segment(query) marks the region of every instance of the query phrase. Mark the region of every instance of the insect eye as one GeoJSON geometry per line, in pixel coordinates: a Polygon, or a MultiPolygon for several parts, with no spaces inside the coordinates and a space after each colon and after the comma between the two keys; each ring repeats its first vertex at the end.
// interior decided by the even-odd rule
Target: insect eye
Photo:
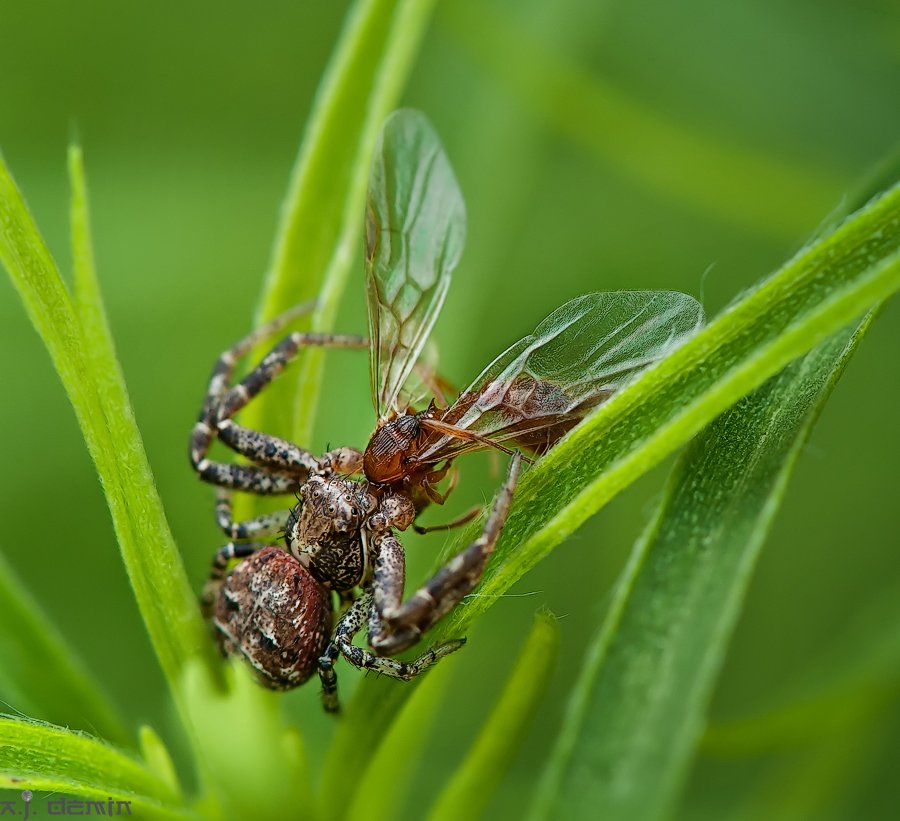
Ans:
{"type": "Polygon", "coordinates": [[[333,516],[336,512],[336,507],[333,505],[329,505],[328,508],[328,513],[333,516]]]}

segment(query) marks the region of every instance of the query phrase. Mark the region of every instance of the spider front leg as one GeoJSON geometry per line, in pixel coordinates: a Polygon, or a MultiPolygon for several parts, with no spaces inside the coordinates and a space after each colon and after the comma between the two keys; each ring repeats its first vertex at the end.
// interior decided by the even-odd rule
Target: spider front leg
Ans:
{"type": "Polygon", "coordinates": [[[338,713],[337,681],[334,665],[340,655],[360,670],[372,670],[396,679],[407,681],[418,676],[442,658],[463,646],[465,639],[453,640],[429,649],[412,661],[404,661],[381,657],[353,644],[353,637],[360,631],[374,607],[372,593],[367,593],[354,602],[340,620],[325,651],[319,660],[319,673],[322,686],[323,707],[327,712],[338,713]]]}
{"type": "MultiPolygon", "coordinates": [[[[298,481],[323,465],[310,452],[285,439],[251,430],[237,425],[231,418],[278,375],[296,356],[304,346],[368,348],[367,339],[357,336],[314,333],[292,333],[284,339],[237,385],[229,386],[236,362],[258,341],[275,333],[298,315],[305,306],[292,310],[247,336],[220,356],[213,370],[199,418],[193,429],[190,444],[190,460],[201,479],[221,486],[263,495],[288,493],[295,489],[298,481]],[[210,461],[206,456],[215,438],[256,464],[242,465],[210,461]]],[[[329,466],[336,462],[347,470],[362,461],[345,456],[340,459],[328,459],[329,466]]]]}
{"type": "Polygon", "coordinates": [[[380,654],[392,654],[412,646],[422,634],[443,617],[478,585],[504,526],[520,471],[521,455],[516,451],[510,463],[505,483],[497,495],[480,537],[438,571],[403,604],[402,600],[405,572],[405,559],[401,542],[388,531],[373,540],[377,549],[374,565],[373,588],[374,605],[369,627],[369,643],[380,654]]]}

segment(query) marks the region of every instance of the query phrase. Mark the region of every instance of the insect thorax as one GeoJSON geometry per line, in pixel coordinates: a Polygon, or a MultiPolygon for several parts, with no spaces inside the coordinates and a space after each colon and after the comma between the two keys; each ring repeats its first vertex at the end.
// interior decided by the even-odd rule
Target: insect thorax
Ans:
{"type": "Polygon", "coordinates": [[[404,414],[381,426],[373,435],[365,451],[363,459],[363,468],[366,476],[370,481],[385,484],[391,484],[403,479],[408,458],[418,449],[422,433],[419,417],[423,414],[404,414]]]}

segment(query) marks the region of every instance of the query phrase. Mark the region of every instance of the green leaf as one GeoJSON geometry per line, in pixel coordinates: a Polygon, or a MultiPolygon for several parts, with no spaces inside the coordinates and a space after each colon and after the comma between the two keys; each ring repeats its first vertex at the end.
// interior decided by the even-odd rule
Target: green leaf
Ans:
{"type": "MultiPolygon", "coordinates": [[[[434,0],[360,0],[350,14],[322,83],[293,172],[257,318],[258,324],[307,299],[318,298],[318,307],[311,320],[311,329],[318,331],[330,330],[352,265],[362,244],[362,225],[366,184],[377,131],[399,98],[433,9],[434,0]]],[[[245,418],[255,430],[292,431],[295,442],[310,442],[322,372],[323,350],[305,351],[293,401],[287,381],[273,386],[266,400],[249,407],[245,418]],[[295,419],[286,419],[283,411],[296,405],[295,419]]]]}
{"type": "Polygon", "coordinates": [[[671,807],[685,776],[702,730],[708,702],[756,560],[807,433],[869,323],[868,317],[858,329],[842,330],[725,413],[688,447],[675,469],[659,514],[632,554],[607,617],[580,676],[534,812],[536,817],[556,816],[648,819],[661,817],[671,807]]]}
{"type": "Polygon", "coordinates": [[[149,770],[169,787],[174,794],[181,794],[181,789],[176,771],[169,752],[162,740],[150,726],[144,724],[139,731],[139,745],[142,756],[149,770]]]}
{"type": "MultiPolygon", "coordinates": [[[[875,317],[876,308],[856,327],[843,328],[722,415],[692,443],[678,462],[656,520],[634,550],[605,623],[593,647],[572,698],[568,716],[543,783],[533,815],[599,813],[609,817],[657,818],[672,806],[695,750],[713,687],[757,557],[805,439],[846,364],[875,317]]],[[[818,712],[817,732],[845,724],[847,717],[868,719],[875,702],[871,679],[896,674],[897,665],[888,661],[897,645],[896,604],[883,602],[861,621],[863,627],[891,623],[882,640],[861,654],[859,636],[874,633],[858,626],[812,676],[818,712]]],[[[893,163],[859,189],[853,201],[862,202],[897,177],[893,163]]],[[[768,729],[796,728],[798,714],[808,718],[812,704],[800,702],[800,709],[776,711],[768,729]]],[[[811,763],[812,773],[832,765],[833,756],[811,763]]],[[[759,739],[760,719],[747,721],[751,738],[759,739]]],[[[729,736],[742,739],[741,726],[729,736]]]]}
{"type": "Polygon", "coordinates": [[[45,790],[81,796],[103,803],[105,810],[107,800],[130,801],[133,813],[142,817],[161,818],[192,818],[196,817],[184,804],[179,794],[132,757],[88,735],[43,723],[0,717],[0,787],[21,790],[45,790]]]}
{"type": "MultiPolygon", "coordinates": [[[[434,719],[441,707],[441,700],[454,667],[445,660],[416,685],[375,750],[369,749],[364,772],[352,791],[352,799],[347,806],[337,808],[340,814],[330,817],[351,819],[364,818],[368,821],[388,821],[398,816],[422,758],[422,750],[434,719]]],[[[391,682],[395,687],[410,687],[414,682],[401,683],[391,682]]],[[[328,796],[323,795],[327,806],[328,796]]]]}
{"type": "Polygon", "coordinates": [[[177,700],[179,675],[186,659],[209,652],[199,612],[161,506],[108,333],[91,260],[85,188],[79,151],[74,150],[71,159],[73,194],[73,243],[79,297],[77,311],[54,263],[5,165],[0,162],[0,258],[9,272],[31,320],[41,336],[69,396],[105,492],[125,565],[150,637],[177,700]]]}
{"type": "Polygon", "coordinates": [[[539,611],[527,641],[522,649],[501,695],[472,747],[433,805],[428,817],[430,821],[453,821],[460,818],[477,818],[484,812],[496,788],[506,773],[543,698],[556,660],[559,644],[559,628],[555,616],[547,611],[539,611]]]}
{"type": "Polygon", "coordinates": [[[385,677],[377,677],[360,683],[341,716],[325,756],[323,776],[320,791],[323,815],[327,813],[334,796],[343,794],[346,789],[346,774],[363,772],[367,766],[372,750],[376,749],[387,730],[408,699],[412,696],[421,680],[417,679],[404,685],[385,677]]]}
{"type": "Polygon", "coordinates": [[[71,650],[36,600],[0,554],[0,599],[3,603],[3,616],[0,620],[0,692],[5,702],[20,712],[58,723],[89,727],[110,739],[125,744],[132,738],[121,718],[105,696],[102,688],[71,650]]]}
{"type": "MultiPolygon", "coordinates": [[[[900,287],[900,187],[896,187],[849,219],[839,229],[803,250],[774,275],[746,293],[701,332],[598,409],[520,480],[506,526],[477,597],[449,615],[438,637],[464,635],[468,625],[535,564],[621,490],[701,430],[711,420],[795,359],[900,287]]],[[[471,526],[455,543],[456,549],[476,536],[478,525],[471,526]]]]}
{"type": "Polygon", "coordinates": [[[235,659],[225,668],[226,686],[222,693],[209,687],[204,668],[198,665],[189,666],[185,678],[186,699],[192,708],[191,723],[202,744],[202,766],[209,785],[214,788],[225,818],[259,817],[276,818],[285,815],[299,820],[311,816],[314,809],[309,787],[307,766],[302,739],[296,729],[286,726],[282,715],[283,697],[279,693],[260,687],[242,660],[235,659]]]}

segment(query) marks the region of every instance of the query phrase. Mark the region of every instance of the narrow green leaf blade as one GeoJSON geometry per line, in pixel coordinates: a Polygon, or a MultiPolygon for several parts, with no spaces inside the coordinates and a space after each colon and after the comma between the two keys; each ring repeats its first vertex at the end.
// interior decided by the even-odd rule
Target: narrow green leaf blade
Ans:
{"type": "MultiPolygon", "coordinates": [[[[64,355],[84,357],[82,367],[96,393],[91,402],[78,404],[71,384],[64,379],[102,482],[129,578],[150,636],[166,676],[177,697],[180,674],[187,658],[211,655],[197,604],[169,527],[155,484],[133,413],[107,321],[93,261],[87,193],[82,154],[76,145],[69,151],[69,169],[72,188],[71,216],[76,316],[67,316],[71,336],[80,335],[79,344],[64,355]]],[[[34,242],[41,242],[34,224],[30,226],[34,242]]],[[[44,336],[47,346],[59,344],[53,336],[44,336]]],[[[56,299],[68,301],[61,285],[56,299]]],[[[33,294],[22,293],[30,300],[33,294]]]]}
{"type": "Polygon", "coordinates": [[[559,645],[559,627],[555,616],[547,611],[538,611],[533,627],[499,698],[472,747],[431,808],[428,821],[454,821],[460,818],[477,818],[483,813],[518,749],[543,697],[556,661],[559,645]]]}
{"type": "Polygon", "coordinates": [[[36,600],[0,554],[0,601],[3,607],[0,622],[0,697],[10,706],[21,712],[53,722],[84,728],[92,728],[104,737],[122,744],[128,743],[131,736],[121,718],[105,696],[102,688],[71,650],[36,600]]]}
{"type": "MultiPolygon", "coordinates": [[[[346,26],[321,85],[292,176],[257,319],[260,324],[292,305],[316,297],[319,305],[310,322],[313,330],[330,330],[357,250],[361,247],[366,182],[377,131],[399,98],[434,7],[434,0],[359,0],[348,16],[346,26]]],[[[252,428],[285,432],[292,430],[295,441],[309,443],[316,409],[323,362],[321,349],[305,352],[294,394],[288,383],[275,385],[265,401],[250,407],[245,417],[252,428]],[[283,410],[297,405],[294,420],[286,418],[283,410]]]]}
{"type": "MultiPolygon", "coordinates": [[[[181,664],[206,646],[199,614],[162,511],[131,410],[119,379],[113,351],[104,345],[104,329],[92,331],[89,342],[65,285],[4,163],[0,162],[0,258],[9,272],[30,318],[44,341],[72,403],[89,450],[101,478],[124,559],[144,619],[164,671],[175,691],[181,664]]],[[[86,206],[83,196],[84,188],[76,170],[75,230],[78,236],[74,243],[82,282],[90,278],[86,206]]],[[[93,297],[85,296],[82,302],[99,299],[95,290],[93,297]]]]}
{"type": "MultiPolygon", "coordinates": [[[[378,744],[369,749],[364,772],[352,791],[352,800],[345,806],[327,808],[328,796],[323,796],[326,802],[325,817],[351,819],[364,818],[368,821],[388,821],[397,817],[421,759],[421,752],[435,717],[441,706],[441,699],[454,666],[445,661],[429,672],[410,693],[403,706],[378,744]]],[[[396,687],[404,686],[397,682],[390,682],[396,687]]]]}
{"type": "Polygon", "coordinates": [[[585,664],[537,804],[536,817],[562,816],[642,819],[659,818],[671,807],[686,773],[703,726],[706,707],[759,552],[805,437],[869,323],[868,318],[859,328],[841,331],[722,415],[690,445],[676,467],[659,514],[633,552],[610,611],[585,664]]]}
{"type": "Polygon", "coordinates": [[[81,796],[100,802],[106,807],[107,800],[131,802],[133,814],[155,818],[192,818],[197,817],[184,805],[180,796],[139,762],[121,751],[90,736],[47,724],[0,716],[0,787],[21,790],[45,790],[81,796]]]}
{"type": "MultiPolygon", "coordinates": [[[[693,436],[719,414],[805,352],[900,288],[900,185],[858,212],[831,234],[804,249],[781,270],[742,297],[692,339],[606,403],[572,432],[521,479],[506,526],[477,597],[450,615],[438,636],[464,635],[467,626],[537,562],[613,496],[693,436]]],[[[477,525],[467,530],[455,545],[467,544],[477,532],[477,525]]]]}

